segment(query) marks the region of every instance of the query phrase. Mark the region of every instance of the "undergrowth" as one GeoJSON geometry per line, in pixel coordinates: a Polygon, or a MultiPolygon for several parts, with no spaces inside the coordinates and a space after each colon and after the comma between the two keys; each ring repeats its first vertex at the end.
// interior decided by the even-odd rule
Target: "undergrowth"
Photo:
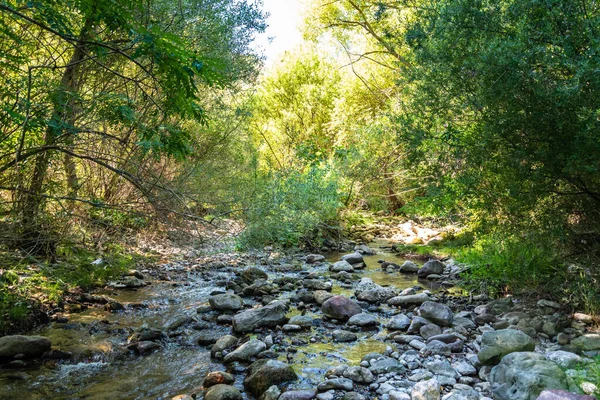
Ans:
{"type": "Polygon", "coordinates": [[[148,261],[147,257],[131,253],[118,245],[108,245],[101,254],[73,245],[60,245],[57,249],[56,262],[40,261],[30,257],[22,257],[17,252],[3,251],[0,255],[0,335],[23,330],[47,320],[47,314],[62,307],[64,297],[68,292],[78,288],[87,290],[120,276],[139,263],[148,261]]]}

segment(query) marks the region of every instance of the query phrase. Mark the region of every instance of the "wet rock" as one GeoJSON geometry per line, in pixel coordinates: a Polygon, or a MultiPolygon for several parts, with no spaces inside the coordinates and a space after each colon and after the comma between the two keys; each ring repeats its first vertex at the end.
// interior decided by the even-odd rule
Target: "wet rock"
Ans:
{"type": "Polygon", "coordinates": [[[427,302],[422,303],[419,309],[420,315],[438,325],[443,326],[451,326],[453,319],[453,314],[450,308],[442,304],[430,301],[425,301],[427,302]]]}
{"type": "Polygon", "coordinates": [[[589,351],[600,350],[600,334],[594,334],[588,333],[590,334],[585,334],[575,339],[571,342],[574,346],[584,351],[589,351]]]}
{"type": "Polygon", "coordinates": [[[285,302],[277,301],[263,307],[244,311],[236,314],[233,319],[233,330],[236,332],[248,332],[261,327],[274,327],[278,325],[283,324],[287,321],[286,315],[288,308],[285,302]]]}
{"type": "Polygon", "coordinates": [[[234,346],[238,343],[238,339],[234,336],[230,335],[227,335],[220,337],[212,347],[211,350],[211,355],[214,359],[217,353],[221,353],[225,350],[229,349],[229,348],[234,346]]]}
{"type": "Polygon", "coordinates": [[[209,299],[209,303],[213,309],[220,311],[237,311],[243,309],[244,307],[243,299],[235,294],[226,293],[212,296],[209,299]]]}
{"type": "Polygon", "coordinates": [[[363,263],[364,261],[362,254],[358,252],[354,252],[354,253],[343,255],[341,258],[342,261],[346,261],[350,264],[356,264],[363,263]]]}
{"type": "Polygon", "coordinates": [[[121,287],[133,289],[134,288],[138,288],[146,286],[146,282],[141,279],[134,276],[127,276],[120,280],[119,285],[121,287]]]}
{"type": "Polygon", "coordinates": [[[252,339],[241,346],[237,349],[228,354],[224,357],[223,362],[227,364],[236,361],[248,361],[252,358],[256,356],[267,348],[266,343],[256,339],[252,339]]]}
{"type": "Polygon", "coordinates": [[[425,278],[430,275],[434,274],[438,275],[443,273],[445,266],[444,264],[437,260],[430,260],[424,264],[417,272],[418,278],[425,278]]]}
{"type": "Polygon", "coordinates": [[[352,342],[357,340],[358,338],[356,334],[355,333],[343,330],[334,330],[332,334],[334,343],[335,342],[352,342]]]}
{"type": "Polygon", "coordinates": [[[105,310],[110,312],[121,311],[125,309],[124,305],[123,304],[119,302],[114,300],[111,300],[105,304],[104,307],[105,310]]]}
{"type": "Polygon", "coordinates": [[[318,393],[316,389],[307,389],[305,390],[294,390],[285,392],[280,396],[278,400],[311,400],[315,398],[318,393]]]}
{"type": "Polygon", "coordinates": [[[428,294],[424,293],[418,293],[420,294],[408,295],[402,295],[394,297],[388,300],[387,304],[391,306],[401,307],[405,307],[417,305],[420,305],[425,302],[431,300],[428,294]]]}
{"type": "Polygon", "coordinates": [[[260,396],[259,400],[276,400],[280,397],[281,393],[280,389],[277,386],[273,385],[265,392],[260,396]]]}
{"type": "Polygon", "coordinates": [[[47,337],[39,336],[11,335],[13,336],[8,336],[0,337],[0,358],[12,358],[20,354],[24,355],[26,357],[39,357],[46,351],[50,350],[51,344],[50,340],[47,337]]]}
{"type": "Polygon", "coordinates": [[[400,267],[400,272],[407,273],[417,273],[419,269],[418,265],[411,261],[407,260],[400,267]]]}
{"type": "Polygon", "coordinates": [[[244,381],[244,387],[255,396],[258,397],[273,385],[277,386],[283,383],[297,380],[298,377],[291,367],[286,363],[276,360],[259,360],[254,363],[248,368],[247,375],[244,381]]]}
{"type": "Polygon", "coordinates": [[[401,330],[399,331],[403,331],[407,330],[410,325],[411,321],[406,315],[402,314],[398,314],[391,318],[386,327],[387,327],[388,330],[396,331],[401,330]]]}
{"type": "Polygon", "coordinates": [[[204,387],[207,388],[220,384],[230,385],[234,383],[235,379],[233,375],[226,372],[219,371],[209,372],[205,378],[203,384],[204,387]]]}
{"type": "Polygon", "coordinates": [[[258,267],[249,267],[242,271],[240,275],[241,278],[246,284],[250,285],[254,284],[258,280],[267,280],[269,275],[258,267]]]}
{"type": "Polygon", "coordinates": [[[350,367],[345,370],[343,374],[343,377],[347,378],[358,384],[368,384],[372,383],[375,379],[371,371],[365,368],[358,366],[353,366],[355,367],[350,367]]]}
{"type": "Polygon", "coordinates": [[[338,390],[349,391],[353,390],[354,385],[351,379],[345,378],[335,378],[326,380],[318,385],[317,389],[321,392],[331,390],[338,390]]]}
{"type": "Polygon", "coordinates": [[[196,337],[195,341],[200,345],[205,346],[216,343],[223,335],[223,334],[219,332],[212,329],[206,329],[199,331],[196,337]]]}
{"type": "Polygon", "coordinates": [[[346,321],[351,317],[362,312],[361,307],[355,302],[343,296],[335,296],[325,301],[322,306],[321,310],[326,316],[330,318],[335,319],[346,321]]]}
{"type": "Polygon", "coordinates": [[[348,262],[343,260],[337,262],[330,266],[329,270],[332,272],[337,272],[335,273],[344,272],[353,272],[354,270],[353,266],[348,262]]]}
{"type": "Polygon", "coordinates": [[[492,385],[495,400],[536,400],[542,390],[551,389],[569,390],[575,388],[573,384],[561,368],[556,364],[546,359],[542,355],[532,352],[515,352],[505,356],[500,363],[492,369],[489,380],[492,385]]]}
{"type": "Polygon", "coordinates": [[[374,255],[377,253],[365,244],[362,244],[360,245],[355,246],[354,250],[359,253],[365,255],[374,255]]]}
{"type": "Polygon", "coordinates": [[[348,326],[369,327],[375,326],[379,324],[375,316],[367,313],[359,313],[350,317],[347,323],[348,326]]]}
{"type": "Polygon", "coordinates": [[[508,354],[515,352],[533,351],[535,347],[535,343],[532,338],[519,330],[507,329],[496,331],[488,331],[483,333],[482,338],[481,350],[478,354],[479,361],[484,365],[488,365],[497,364],[504,357],[508,354]]]}
{"type": "Polygon", "coordinates": [[[221,384],[217,384],[217,385],[210,387],[204,396],[204,400],[243,400],[243,396],[238,389],[232,386],[221,384]]]}
{"type": "Polygon", "coordinates": [[[142,342],[135,343],[132,347],[135,352],[140,355],[146,355],[150,354],[156,350],[160,348],[160,345],[157,343],[149,341],[140,341],[142,342]]]}
{"type": "Polygon", "coordinates": [[[432,379],[428,380],[419,382],[412,388],[411,393],[412,400],[439,400],[440,396],[440,385],[436,379],[432,379]]]}

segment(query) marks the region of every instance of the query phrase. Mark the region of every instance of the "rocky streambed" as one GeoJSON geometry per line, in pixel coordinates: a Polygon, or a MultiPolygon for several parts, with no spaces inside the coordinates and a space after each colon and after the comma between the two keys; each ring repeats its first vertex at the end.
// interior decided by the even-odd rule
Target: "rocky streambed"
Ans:
{"type": "Polygon", "coordinates": [[[133,271],[125,278],[94,294],[74,294],[68,313],[55,315],[53,323],[21,336],[0,337],[0,399],[186,399],[225,400],[248,399],[276,400],[329,399],[449,400],[494,399],[506,400],[553,399],[590,399],[597,390],[594,358],[600,351],[600,335],[590,332],[592,317],[582,314],[564,315],[559,304],[544,299],[530,305],[508,298],[493,301],[482,296],[469,296],[453,287],[465,267],[448,260],[417,263],[398,258],[385,246],[374,250],[363,245],[347,253],[280,255],[268,252],[256,255],[222,254],[209,257],[190,256],[184,261],[160,265],[156,269],[133,271]]]}

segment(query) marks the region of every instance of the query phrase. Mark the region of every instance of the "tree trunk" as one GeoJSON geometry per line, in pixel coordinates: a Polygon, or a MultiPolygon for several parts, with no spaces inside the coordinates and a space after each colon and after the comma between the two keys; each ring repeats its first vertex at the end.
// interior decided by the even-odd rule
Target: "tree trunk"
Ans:
{"type": "MultiPolygon", "coordinates": [[[[44,197],[44,184],[46,180],[50,163],[51,150],[41,152],[35,159],[33,174],[20,202],[22,237],[21,247],[31,253],[48,255],[54,251],[48,235],[44,230],[40,215],[44,197]]],[[[55,127],[49,124],[46,128],[42,146],[48,147],[57,145],[57,138],[64,133],[62,127],[64,120],[68,123],[75,121],[75,113],[72,94],[77,93],[81,85],[81,78],[80,74],[81,66],[86,54],[84,41],[92,27],[92,18],[88,17],[83,27],[71,58],[64,70],[59,87],[56,88],[53,94],[54,107],[51,120],[56,122],[55,127]]],[[[68,183],[71,188],[78,187],[77,177],[75,173],[75,166],[72,159],[65,157],[65,167],[67,174],[68,183]]],[[[66,144],[71,143],[74,139],[67,134],[66,144]]]]}

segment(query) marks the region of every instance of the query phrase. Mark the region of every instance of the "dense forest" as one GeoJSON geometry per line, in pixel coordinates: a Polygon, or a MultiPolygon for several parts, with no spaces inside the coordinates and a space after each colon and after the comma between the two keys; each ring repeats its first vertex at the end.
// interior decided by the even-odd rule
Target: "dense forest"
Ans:
{"type": "Polygon", "coordinates": [[[127,250],[140,234],[168,235],[177,232],[201,239],[204,233],[236,221],[236,248],[317,248],[343,235],[346,229],[389,216],[457,227],[453,234],[422,248],[406,244],[406,250],[447,254],[472,266],[465,283],[493,295],[532,290],[595,312],[600,305],[597,288],[600,236],[600,7],[592,0],[479,0],[391,1],[350,0],[305,2],[304,42],[265,69],[260,51],[251,46],[255,37],[265,29],[265,14],[260,3],[243,0],[117,1],[110,0],[42,1],[0,1],[0,206],[2,231],[1,304],[3,316],[17,317],[27,311],[22,299],[44,289],[52,302],[70,285],[92,286],[120,272],[138,257],[127,250]],[[33,275],[28,284],[14,285],[28,268],[33,275]],[[100,269],[89,263],[100,256],[112,262],[100,269]]]}

